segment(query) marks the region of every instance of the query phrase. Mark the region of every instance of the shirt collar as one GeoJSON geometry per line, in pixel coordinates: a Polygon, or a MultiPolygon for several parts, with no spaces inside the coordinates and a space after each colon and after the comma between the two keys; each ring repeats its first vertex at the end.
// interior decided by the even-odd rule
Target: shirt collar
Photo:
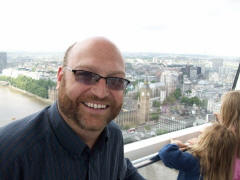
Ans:
{"type": "MultiPolygon", "coordinates": [[[[56,102],[49,108],[48,113],[50,122],[52,126],[54,132],[57,138],[60,143],[67,151],[76,156],[81,156],[81,155],[87,147],[88,150],[88,147],[63,119],[58,111],[57,102],[56,102]]],[[[93,148],[94,151],[101,150],[103,146],[102,143],[106,143],[109,137],[109,129],[107,125],[99,137],[93,148]]]]}

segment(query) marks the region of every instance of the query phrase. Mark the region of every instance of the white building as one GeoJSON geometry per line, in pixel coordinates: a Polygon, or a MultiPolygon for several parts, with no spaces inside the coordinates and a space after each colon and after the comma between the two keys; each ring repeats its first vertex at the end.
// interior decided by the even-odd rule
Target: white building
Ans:
{"type": "Polygon", "coordinates": [[[7,68],[9,69],[4,69],[2,73],[3,76],[7,76],[9,77],[16,78],[20,75],[21,75],[32,78],[32,79],[39,80],[42,75],[40,74],[42,73],[36,72],[27,71],[23,70],[19,70],[11,68],[7,68]]]}

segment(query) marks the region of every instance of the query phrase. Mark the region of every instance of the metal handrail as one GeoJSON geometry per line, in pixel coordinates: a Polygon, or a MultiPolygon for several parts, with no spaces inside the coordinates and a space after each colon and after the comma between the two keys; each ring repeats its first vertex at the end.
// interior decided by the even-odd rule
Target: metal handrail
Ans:
{"type": "Polygon", "coordinates": [[[155,154],[152,154],[148,156],[132,161],[132,165],[133,164],[135,168],[139,169],[145,167],[154,163],[160,160],[161,160],[159,156],[158,157],[158,153],[153,153],[155,154]]]}

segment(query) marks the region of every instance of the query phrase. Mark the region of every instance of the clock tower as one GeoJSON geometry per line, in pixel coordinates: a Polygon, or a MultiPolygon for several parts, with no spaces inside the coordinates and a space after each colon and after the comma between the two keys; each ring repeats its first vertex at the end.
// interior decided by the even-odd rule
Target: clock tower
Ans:
{"type": "Polygon", "coordinates": [[[150,97],[151,89],[150,89],[148,80],[145,80],[144,85],[140,90],[140,94],[138,104],[138,122],[139,124],[143,124],[149,121],[150,102],[148,101],[150,101],[150,97]]]}

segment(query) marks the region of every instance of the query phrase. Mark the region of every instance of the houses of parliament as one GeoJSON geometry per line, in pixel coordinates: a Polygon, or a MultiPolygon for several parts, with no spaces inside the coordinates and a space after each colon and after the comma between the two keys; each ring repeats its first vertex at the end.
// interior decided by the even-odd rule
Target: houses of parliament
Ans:
{"type": "Polygon", "coordinates": [[[115,121],[118,125],[123,126],[133,126],[140,125],[144,124],[149,121],[150,103],[150,101],[151,89],[150,89],[148,81],[145,81],[143,87],[140,88],[139,92],[139,96],[137,100],[137,101],[129,97],[125,97],[124,100],[124,104],[122,109],[120,113],[115,119],[115,121]]]}

